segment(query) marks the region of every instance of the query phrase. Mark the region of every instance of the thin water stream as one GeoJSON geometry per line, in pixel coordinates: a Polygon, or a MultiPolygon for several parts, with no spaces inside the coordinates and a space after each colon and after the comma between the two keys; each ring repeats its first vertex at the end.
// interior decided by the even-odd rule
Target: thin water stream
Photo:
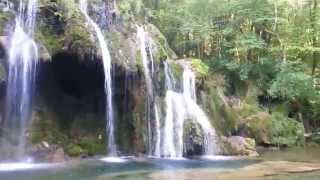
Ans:
{"type": "Polygon", "coordinates": [[[103,64],[105,79],[105,83],[106,105],[107,133],[107,146],[108,154],[110,157],[117,156],[117,149],[114,134],[114,117],[113,113],[112,90],[111,66],[111,60],[110,53],[108,48],[107,43],[100,28],[91,18],[88,14],[88,4],[87,0],[80,0],[80,9],[81,11],[84,15],[89,25],[94,31],[98,39],[99,45],[101,51],[103,64]]]}

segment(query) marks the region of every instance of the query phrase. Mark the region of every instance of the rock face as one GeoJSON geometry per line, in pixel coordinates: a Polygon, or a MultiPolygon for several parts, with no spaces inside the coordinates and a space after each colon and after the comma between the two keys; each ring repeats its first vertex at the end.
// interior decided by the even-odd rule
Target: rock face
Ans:
{"type": "Polygon", "coordinates": [[[223,150],[224,154],[231,155],[250,156],[258,156],[258,154],[256,150],[256,144],[254,139],[241,137],[242,136],[233,136],[229,137],[223,137],[221,138],[223,150]]]}
{"type": "Polygon", "coordinates": [[[38,162],[53,162],[58,163],[56,162],[61,162],[65,161],[67,156],[65,154],[64,150],[61,146],[57,145],[51,145],[47,142],[46,141],[42,141],[42,142],[32,146],[32,148],[28,150],[33,159],[34,160],[38,162]]]}

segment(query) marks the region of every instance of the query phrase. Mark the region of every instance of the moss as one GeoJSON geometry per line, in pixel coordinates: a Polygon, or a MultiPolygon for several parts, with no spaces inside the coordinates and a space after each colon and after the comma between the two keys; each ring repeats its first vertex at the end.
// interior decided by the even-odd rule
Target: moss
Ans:
{"type": "Polygon", "coordinates": [[[81,140],[79,140],[78,144],[87,154],[91,156],[93,155],[100,154],[104,154],[105,152],[106,145],[103,140],[99,140],[98,138],[93,138],[83,137],[85,138],[81,138],[81,140]]]}
{"type": "Polygon", "coordinates": [[[0,65],[0,81],[4,82],[5,80],[6,82],[7,77],[6,79],[7,73],[5,68],[1,63],[0,65]]]}
{"type": "Polygon", "coordinates": [[[71,156],[74,157],[75,157],[79,156],[83,154],[87,154],[88,153],[79,146],[80,145],[70,144],[66,149],[66,153],[71,156]]]}
{"type": "Polygon", "coordinates": [[[160,31],[157,27],[152,24],[148,24],[147,27],[146,26],[148,32],[149,32],[153,39],[155,43],[157,48],[157,52],[155,56],[156,61],[159,62],[159,60],[164,59],[175,59],[176,57],[176,55],[171,48],[170,48],[166,38],[160,31]]]}
{"type": "Polygon", "coordinates": [[[55,54],[60,51],[67,50],[71,53],[75,52],[81,56],[79,57],[84,57],[85,54],[90,54],[92,49],[95,47],[95,41],[91,38],[91,34],[86,26],[85,20],[81,12],[80,12],[78,4],[73,0],[58,0],[54,2],[47,0],[42,0],[39,5],[40,13],[38,26],[38,30],[36,33],[36,40],[42,43],[48,50],[51,55],[55,54]]]}
{"type": "Polygon", "coordinates": [[[271,140],[270,139],[272,138],[271,129],[271,118],[269,114],[265,112],[261,111],[262,112],[257,112],[257,113],[247,117],[241,120],[241,123],[239,123],[240,131],[244,132],[245,134],[246,135],[250,137],[255,139],[257,143],[262,144],[271,144],[271,140]]]}
{"type": "Polygon", "coordinates": [[[199,124],[198,124],[191,120],[187,120],[184,124],[183,128],[184,130],[183,136],[184,148],[184,155],[187,156],[191,156],[196,155],[203,154],[203,150],[204,142],[203,132],[199,124]]]}
{"type": "Polygon", "coordinates": [[[4,27],[6,27],[6,24],[11,21],[13,21],[14,17],[14,14],[10,12],[0,12],[0,28],[1,27],[0,30],[0,35],[2,35],[4,33],[5,29],[5,28],[2,28],[4,27]]]}
{"type": "Polygon", "coordinates": [[[220,79],[224,78],[216,74],[212,74],[204,81],[202,81],[203,84],[198,86],[202,87],[201,99],[203,106],[205,109],[211,120],[211,122],[215,127],[218,132],[218,133],[229,136],[236,128],[236,123],[238,118],[239,120],[239,116],[238,113],[227,104],[224,99],[222,91],[223,87],[223,83],[220,79]]]}
{"type": "Polygon", "coordinates": [[[36,118],[35,118],[29,131],[29,140],[32,144],[36,144],[41,142],[42,141],[46,141],[50,144],[58,144],[63,146],[67,144],[68,144],[68,138],[65,134],[60,131],[58,125],[56,121],[53,121],[54,118],[50,113],[42,111],[38,111],[37,113],[36,111],[36,118]]]}
{"type": "Polygon", "coordinates": [[[181,67],[182,66],[176,63],[171,63],[170,65],[172,72],[174,76],[177,81],[181,80],[181,78],[183,74],[183,68],[181,67]]]}
{"type": "Polygon", "coordinates": [[[196,73],[202,77],[208,75],[209,71],[209,68],[202,60],[198,59],[192,59],[191,61],[191,65],[193,69],[196,73]]]}
{"type": "Polygon", "coordinates": [[[136,64],[138,71],[143,72],[144,71],[143,62],[141,55],[141,53],[139,49],[138,52],[136,54],[136,64]]]}
{"type": "Polygon", "coordinates": [[[54,54],[58,51],[62,49],[63,39],[61,36],[56,35],[49,30],[45,28],[41,28],[41,31],[39,31],[36,33],[36,37],[37,41],[41,42],[46,47],[50,54],[54,54]]]}
{"type": "Polygon", "coordinates": [[[237,129],[236,124],[238,117],[238,116],[234,110],[226,105],[222,105],[221,107],[220,105],[220,111],[219,111],[223,120],[222,126],[223,126],[225,133],[229,133],[237,129]]]}
{"type": "Polygon", "coordinates": [[[246,118],[252,115],[256,114],[262,110],[258,107],[258,106],[254,104],[252,105],[253,104],[248,104],[244,103],[244,105],[243,103],[240,110],[238,110],[239,115],[243,118],[246,118]]]}

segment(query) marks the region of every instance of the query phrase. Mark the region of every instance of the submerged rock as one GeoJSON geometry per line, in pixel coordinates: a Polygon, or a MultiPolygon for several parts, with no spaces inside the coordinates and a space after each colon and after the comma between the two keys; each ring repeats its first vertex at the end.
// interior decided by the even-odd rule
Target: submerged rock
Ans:
{"type": "Polygon", "coordinates": [[[267,161],[247,166],[239,169],[231,170],[227,170],[217,171],[210,169],[183,170],[171,171],[165,171],[155,172],[149,175],[148,179],[156,180],[169,179],[174,176],[178,180],[194,179],[211,180],[222,180],[245,179],[253,180],[272,179],[283,179],[278,177],[280,175],[285,175],[285,179],[307,179],[299,173],[320,172],[320,164],[318,163],[291,162],[285,161],[267,161]],[[301,178],[297,178],[297,176],[301,176],[301,178]]]}

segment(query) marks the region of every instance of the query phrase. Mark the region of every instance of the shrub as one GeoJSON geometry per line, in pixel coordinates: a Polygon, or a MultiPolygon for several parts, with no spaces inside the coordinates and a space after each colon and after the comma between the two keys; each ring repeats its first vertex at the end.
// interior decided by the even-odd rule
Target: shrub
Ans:
{"type": "Polygon", "coordinates": [[[271,117],[271,129],[272,139],[271,137],[272,144],[279,146],[289,146],[287,147],[298,145],[302,145],[304,140],[304,129],[303,124],[293,119],[285,117],[283,114],[279,113],[273,113],[271,117]]]}

